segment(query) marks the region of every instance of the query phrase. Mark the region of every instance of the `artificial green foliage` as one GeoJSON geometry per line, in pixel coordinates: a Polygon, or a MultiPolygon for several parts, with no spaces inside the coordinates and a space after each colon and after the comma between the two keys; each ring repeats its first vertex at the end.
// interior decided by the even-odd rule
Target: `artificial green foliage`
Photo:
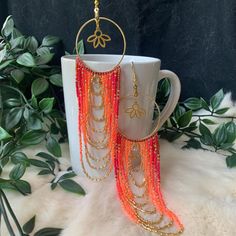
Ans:
{"type": "Polygon", "coordinates": [[[23,231],[27,234],[28,234],[32,233],[33,229],[34,229],[35,225],[36,216],[33,216],[29,221],[25,223],[23,227],[23,231]]]}
{"type": "MultiPolygon", "coordinates": [[[[160,136],[170,141],[174,141],[184,135],[187,139],[186,144],[182,148],[187,148],[202,149],[217,152],[225,156],[226,156],[226,163],[228,167],[232,167],[236,166],[236,151],[233,146],[236,139],[236,128],[235,117],[224,115],[229,110],[228,106],[219,108],[225,95],[222,89],[210,98],[209,103],[202,98],[189,98],[177,105],[175,111],[164,125],[160,131],[160,136]],[[222,119],[226,120],[222,124],[222,119]],[[203,111],[200,114],[199,110],[203,111]]],[[[166,78],[159,87],[157,98],[159,98],[158,103],[163,107],[169,95],[170,89],[170,84],[166,78]],[[160,88],[165,88],[164,93],[160,88]]]]}
{"type": "MultiPolygon", "coordinates": [[[[22,179],[27,169],[33,167],[38,169],[38,175],[52,175],[52,184],[56,174],[60,169],[60,158],[62,154],[61,150],[60,143],[67,141],[67,133],[64,109],[61,103],[62,91],[62,79],[60,66],[54,64],[55,45],[60,42],[60,38],[53,36],[46,36],[40,43],[35,37],[22,35],[20,31],[15,28],[13,19],[10,15],[6,20],[2,28],[0,38],[0,175],[6,165],[10,162],[13,166],[9,174],[8,178],[0,178],[0,218],[2,214],[10,236],[19,235],[28,235],[33,231],[35,222],[35,217],[25,224],[22,229],[17,219],[12,210],[3,190],[13,190],[18,192],[23,195],[31,194],[31,188],[30,183],[22,179]],[[29,158],[24,152],[24,148],[39,144],[43,144],[49,153],[42,152],[38,153],[35,158],[29,158]],[[9,220],[9,215],[13,218],[19,232],[14,232],[9,220]]],[[[86,195],[81,186],[70,178],[76,177],[74,173],[70,172],[55,182],[55,187],[59,186],[64,190],[81,195],[86,195]]],[[[44,228],[33,234],[38,236],[43,235],[59,235],[62,229],[44,228]]],[[[78,46],[79,52],[84,53],[82,40],[78,46]]]]}
{"type": "Polygon", "coordinates": [[[36,145],[43,142],[50,153],[58,157],[62,156],[59,141],[65,141],[67,137],[65,118],[64,112],[61,108],[61,104],[58,103],[58,93],[62,93],[62,80],[60,67],[52,63],[54,52],[53,46],[60,41],[59,38],[52,36],[45,36],[41,43],[34,37],[30,36],[28,37],[21,34],[14,26],[14,21],[10,15],[6,21],[1,31],[0,42],[0,122],[0,135],[1,147],[0,154],[1,162],[4,162],[4,158],[8,158],[14,155],[16,151],[31,145],[36,145]],[[6,153],[6,148],[10,150],[6,153]],[[8,147],[9,144],[11,148],[8,147]]]}

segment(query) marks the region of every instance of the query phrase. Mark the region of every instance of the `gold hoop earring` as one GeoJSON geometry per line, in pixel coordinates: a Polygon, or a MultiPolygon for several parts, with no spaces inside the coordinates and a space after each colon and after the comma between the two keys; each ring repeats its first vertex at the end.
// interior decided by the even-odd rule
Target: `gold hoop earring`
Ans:
{"type": "Polygon", "coordinates": [[[89,20],[82,25],[79,30],[76,37],[76,50],[77,54],[76,65],[76,88],[79,112],[78,115],[78,121],[80,148],[80,159],[83,172],[90,179],[96,181],[100,181],[108,177],[112,170],[113,166],[113,160],[117,135],[118,119],[119,90],[120,84],[120,64],[124,57],[126,49],[126,39],[123,31],[117,23],[110,19],[105,17],[100,17],[99,12],[99,0],[94,1],[95,6],[94,11],[95,17],[89,20]],[[79,54],[77,46],[81,33],[89,23],[95,22],[95,32],[87,38],[87,42],[92,44],[95,49],[99,47],[105,48],[107,44],[111,39],[108,34],[104,34],[100,26],[100,21],[104,20],[116,26],[121,34],[123,39],[123,52],[120,59],[112,70],[101,72],[94,71],[83,61],[79,54]]]}
{"type": "MultiPolygon", "coordinates": [[[[111,37],[107,34],[104,34],[102,30],[101,31],[100,22],[101,20],[106,21],[113,24],[119,31],[122,37],[123,41],[123,49],[121,57],[117,63],[112,69],[111,71],[115,70],[120,65],[124,58],[126,50],[126,38],[124,33],[120,26],[114,21],[106,17],[101,17],[99,13],[99,0],[94,0],[95,7],[94,9],[95,17],[85,22],[80,28],[77,34],[76,39],[75,45],[77,56],[84,64],[86,67],[90,69],[83,61],[79,55],[79,51],[77,46],[80,38],[80,36],[85,27],[92,22],[95,22],[96,26],[94,33],[87,38],[87,42],[92,44],[95,49],[99,47],[105,48],[107,42],[111,41],[111,37]]],[[[104,71],[107,72],[111,72],[109,71],[104,71]]]]}

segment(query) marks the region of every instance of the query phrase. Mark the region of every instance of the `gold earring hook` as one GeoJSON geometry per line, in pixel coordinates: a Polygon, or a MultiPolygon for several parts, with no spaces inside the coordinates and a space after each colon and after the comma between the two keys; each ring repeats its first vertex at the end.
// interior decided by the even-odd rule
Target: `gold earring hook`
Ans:
{"type": "Polygon", "coordinates": [[[99,7],[99,0],[95,0],[94,3],[94,11],[96,23],[96,30],[98,30],[99,32],[100,28],[100,17],[99,10],[100,12],[99,7]]]}
{"type": "Polygon", "coordinates": [[[147,115],[145,109],[142,108],[139,103],[138,100],[139,93],[138,92],[138,83],[137,76],[135,70],[134,64],[135,63],[131,62],[132,73],[133,91],[133,98],[136,98],[131,106],[125,109],[125,113],[127,113],[131,119],[136,118],[140,119],[141,118],[147,115]]]}
{"type": "Polygon", "coordinates": [[[138,97],[138,85],[137,76],[135,71],[134,62],[132,62],[131,65],[132,69],[132,73],[133,87],[133,95],[134,97],[138,97]]]}

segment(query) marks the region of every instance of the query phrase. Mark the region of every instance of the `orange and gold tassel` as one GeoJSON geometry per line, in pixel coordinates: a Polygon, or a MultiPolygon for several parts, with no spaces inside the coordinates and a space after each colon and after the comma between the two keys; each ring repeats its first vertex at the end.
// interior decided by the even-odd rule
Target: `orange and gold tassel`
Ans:
{"type": "Polygon", "coordinates": [[[111,172],[113,165],[113,158],[115,155],[115,145],[117,137],[118,121],[119,94],[120,78],[120,67],[118,66],[111,71],[107,72],[94,72],[85,65],[79,57],[77,57],[76,64],[76,87],[79,110],[78,119],[80,146],[80,155],[81,165],[84,173],[90,180],[99,181],[105,179],[111,172]]]}
{"type": "Polygon", "coordinates": [[[117,151],[115,159],[115,172],[118,194],[124,209],[130,219],[141,226],[145,229],[161,236],[173,236],[180,235],[183,231],[183,227],[176,215],[167,208],[162,196],[160,186],[160,159],[158,139],[158,135],[156,134],[152,136],[152,137],[142,141],[133,141],[126,138],[122,134],[118,133],[117,138],[117,151]],[[142,177],[140,183],[140,176],[142,177]]]}

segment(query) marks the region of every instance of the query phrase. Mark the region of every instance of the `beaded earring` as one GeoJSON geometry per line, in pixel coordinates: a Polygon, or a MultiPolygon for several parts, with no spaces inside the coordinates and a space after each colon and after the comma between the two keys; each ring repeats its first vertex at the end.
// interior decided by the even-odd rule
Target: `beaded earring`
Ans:
{"type": "Polygon", "coordinates": [[[94,9],[95,17],[89,20],[82,25],[77,35],[76,40],[77,59],[76,60],[76,87],[79,111],[78,119],[80,147],[80,159],[83,172],[90,179],[96,181],[100,181],[108,177],[112,170],[113,166],[113,158],[115,155],[115,146],[117,138],[118,122],[119,93],[120,79],[120,64],[124,57],[126,49],[126,40],[123,32],[117,23],[108,18],[99,16],[99,0],[94,0],[95,7],[94,9]],[[97,72],[92,70],[80,57],[77,46],[81,32],[89,23],[94,22],[96,23],[96,27],[94,33],[87,38],[87,42],[92,44],[94,48],[100,47],[105,48],[107,43],[112,40],[108,34],[103,33],[100,27],[100,20],[111,22],[119,30],[122,36],[124,44],[123,53],[117,65],[112,70],[104,72],[97,72]]]}
{"type": "MultiPolygon", "coordinates": [[[[145,229],[151,232],[156,233],[162,236],[172,236],[181,234],[183,231],[183,227],[176,215],[167,208],[162,195],[160,185],[160,157],[158,137],[157,133],[159,126],[159,117],[155,122],[155,127],[152,133],[149,135],[140,139],[132,140],[120,131],[118,131],[116,148],[115,165],[114,163],[115,169],[116,183],[119,197],[125,212],[127,213],[131,220],[143,227],[145,229]]],[[[160,114],[159,108],[155,101],[148,98],[158,112],[160,114]]],[[[133,73],[135,73],[133,65],[133,73]]]]}

